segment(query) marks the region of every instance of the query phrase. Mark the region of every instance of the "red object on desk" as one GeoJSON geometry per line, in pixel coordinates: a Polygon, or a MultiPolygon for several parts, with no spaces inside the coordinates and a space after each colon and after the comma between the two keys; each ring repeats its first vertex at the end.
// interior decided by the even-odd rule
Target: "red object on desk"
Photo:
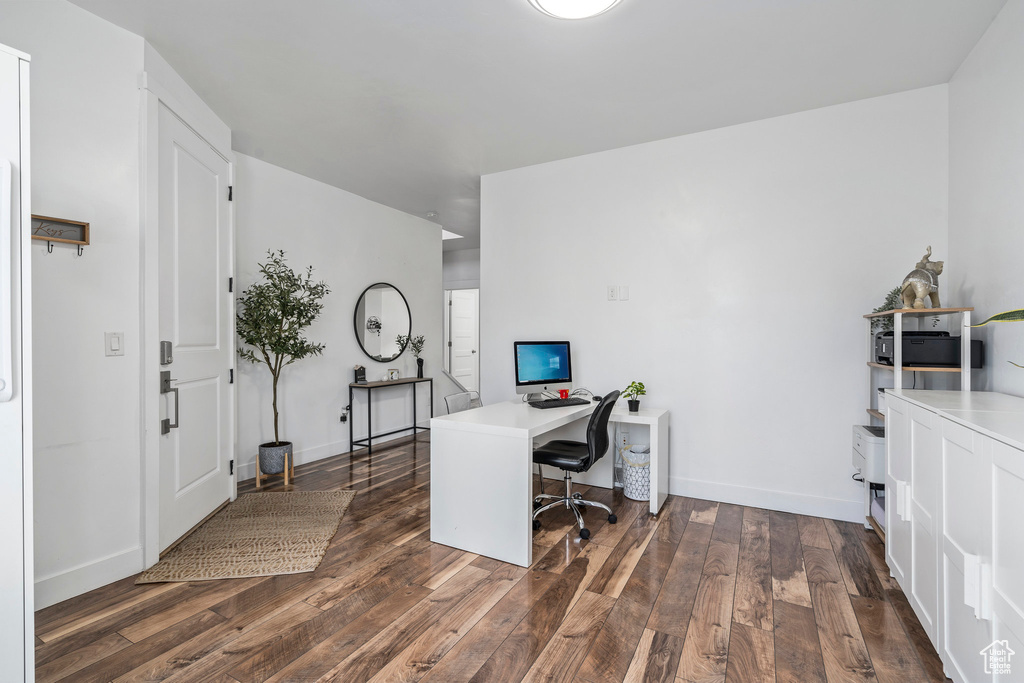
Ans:
{"type": "Polygon", "coordinates": [[[566,389],[560,389],[559,392],[559,397],[563,399],[565,399],[569,397],[569,391],[566,389]]]}

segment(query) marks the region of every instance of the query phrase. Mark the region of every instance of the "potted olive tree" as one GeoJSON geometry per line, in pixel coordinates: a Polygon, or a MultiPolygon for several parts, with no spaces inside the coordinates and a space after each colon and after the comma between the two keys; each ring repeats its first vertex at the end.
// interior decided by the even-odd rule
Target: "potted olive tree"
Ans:
{"type": "Polygon", "coordinates": [[[303,331],[317,319],[323,307],[323,299],[330,291],[325,282],[313,282],[311,265],[302,273],[296,273],[287,265],[284,250],[268,250],[268,260],[258,266],[261,279],[243,291],[237,299],[236,330],[243,345],[237,350],[241,358],[255,364],[264,364],[270,371],[273,383],[273,409],[274,441],[259,445],[257,483],[261,474],[275,474],[283,472],[287,463],[292,460],[293,448],[291,441],[281,441],[279,430],[278,386],[283,368],[301,359],[323,353],[324,344],[311,342],[304,337],[303,331]]]}
{"type": "Polygon", "coordinates": [[[637,413],[639,409],[639,397],[646,394],[645,385],[641,382],[633,381],[621,394],[627,398],[629,412],[637,413]]]}

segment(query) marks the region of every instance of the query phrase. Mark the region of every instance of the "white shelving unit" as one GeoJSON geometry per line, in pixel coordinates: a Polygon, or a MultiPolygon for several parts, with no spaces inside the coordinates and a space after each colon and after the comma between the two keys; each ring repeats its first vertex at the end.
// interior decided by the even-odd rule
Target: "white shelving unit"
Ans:
{"type": "MultiPolygon", "coordinates": [[[[903,371],[955,373],[960,375],[960,391],[969,393],[971,386],[971,317],[972,307],[954,308],[897,309],[863,315],[867,322],[868,352],[867,364],[869,368],[867,412],[871,419],[871,424],[885,424],[887,416],[879,409],[874,376],[875,369],[893,372],[893,387],[896,392],[903,389],[903,371]],[[903,367],[902,337],[908,317],[919,321],[921,318],[953,315],[960,315],[961,363],[959,367],[903,367]],[[892,315],[893,319],[894,365],[888,365],[874,362],[874,334],[871,327],[875,319],[892,315]]],[[[885,541],[884,525],[871,515],[871,483],[880,484],[885,483],[864,481],[866,526],[874,529],[881,539],[885,541]]],[[[949,333],[954,334],[956,330],[950,325],[949,333]]]]}
{"type": "MultiPolygon", "coordinates": [[[[960,308],[898,309],[864,315],[868,326],[868,358],[867,365],[871,368],[894,372],[894,390],[903,390],[903,371],[958,373],[961,379],[961,391],[970,391],[971,359],[971,314],[973,307],[960,308]],[[902,356],[902,336],[907,317],[915,319],[960,314],[961,360],[960,367],[904,367],[902,356]],[[894,365],[888,365],[874,362],[874,335],[871,329],[874,319],[891,315],[894,319],[894,365]]],[[[869,374],[867,411],[872,418],[885,422],[885,416],[877,407],[874,385],[869,374]]],[[[956,330],[950,329],[951,335],[956,330]]]]}

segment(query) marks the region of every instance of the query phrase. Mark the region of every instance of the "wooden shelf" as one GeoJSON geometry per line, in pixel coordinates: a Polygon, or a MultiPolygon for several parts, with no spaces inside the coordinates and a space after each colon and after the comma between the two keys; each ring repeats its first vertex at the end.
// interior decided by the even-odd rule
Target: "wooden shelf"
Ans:
{"type": "MultiPolygon", "coordinates": [[[[962,372],[961,368],[957,367],[928,367],[906,366],[902,366],[902,371],[919,372],[935,372],[958,373],[962,372]]],[[[879,363],[869,362],[866,364],[870,367],[884,369],[893,370],[895,366],[879,363]]]]}
{"type": "Polygon", "coordinates": [[[892,315],[896,314],[920,316],[925,316],[963,312],[974,312],[974,307],[967,307],[965,308],[937,308],[915,309],[894,309],[877,313],[865,314],[863,317],[867,319],[892,315]]]}
{"type": "Polygon", "coordinates": [[[885,415],[881,412],[877,410],[868,408],[867,413],[871,416],[880,420],[885,420],[885,415]]]}
{"type": "Polygon", "coordinates": [[[883,544],[885,543],[886,535],[880,524],[877,522],[873,516],[867,516],[866,520],[871,526],[875,532],[881,540],[883,544]]]}

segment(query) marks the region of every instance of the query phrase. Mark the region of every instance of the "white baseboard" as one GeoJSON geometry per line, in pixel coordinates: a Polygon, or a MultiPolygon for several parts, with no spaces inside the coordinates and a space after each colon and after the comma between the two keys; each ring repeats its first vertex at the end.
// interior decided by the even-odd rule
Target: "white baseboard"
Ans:
{"type": "MultiPolygon", "coordinates": [[[[296,466],[313,462],[349,452],[349,444],[347,438],[345,441],[335,442],[296,451],[293,454],[296,466]]],[[[236,465],[237,481],[241,482],[256,477],[256,464],[257,454],[251,454],[247,462],[236,465]]],[[[398,434],[383,438],[374,438],[374,447],[382,446],[389,441],[413,436],[411,432],[398,434]]],[[[417,422],[418,426],[429,427],[429,420],[417,422]]],[[[366,437],[356,435],[357,441],[366,437]]]]}
{"type": "Polygon", "coordinates": [[[123,551],[35,581],[35,609],[39,610],[142,571],[143,567],[143,550],[140,546],[123,551]]]}
{"type": "MultiPolygon", "coordinates": [[[[300,465],[324,459],[348,451],[348,440],[344,442],[336,442],[296,451],[292,454],[296,465],[300,465]]],[[[251,454],[247,462],[240,464],[236,469],[238,482],[256,478],[256,464],[257,454],[251,454]]]]}
{"type": "Polygon", "coordinates": [[[864,522],[863,500],[844,500],[791,492],[771,490],[675,477],[669,477],[669,490],[671,494],[780,511],[860,523],[864,522]]]}

